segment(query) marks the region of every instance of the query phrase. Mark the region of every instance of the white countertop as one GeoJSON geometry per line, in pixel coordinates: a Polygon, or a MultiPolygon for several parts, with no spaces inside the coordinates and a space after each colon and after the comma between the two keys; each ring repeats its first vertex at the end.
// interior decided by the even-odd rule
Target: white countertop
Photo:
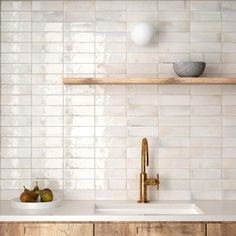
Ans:
{"type": "MultiPolygon", "coordinates": [[[[184,215],[185,214],[175,215],[128,215],[116,214],[118,215],[110,214],[97,214],[95,210],[95,204],[117,204],[117,201],[95,201],[62,201],[60,206],[56,208],[47,210],[24,210],[12,208],[10,201],[0,201],[0,221],[26,221],[30,222],[35,221],[48,222],[52,221],[69,222],[103,221],[236,221],[236,201],[197,201],[193,203],[204,213],[200,214],[184,215]]],[[[126,201],[124,202],[118,202],[121,204],[135,204],[131,201],[126,201]]],[[[169,202],[164,202],[167,204],[169,202]]]]}

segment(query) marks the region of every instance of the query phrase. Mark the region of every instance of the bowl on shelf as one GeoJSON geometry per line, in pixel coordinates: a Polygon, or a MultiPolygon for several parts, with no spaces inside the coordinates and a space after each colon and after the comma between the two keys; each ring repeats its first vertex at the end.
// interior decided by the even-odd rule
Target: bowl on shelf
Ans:
{"type": "Polygon", "coordinates": [[[206,65],[206,63],[204,62],[175,62],[173,65],[175,73],[179,76],[182,77],[199,77],[204,72],[206,65]]]}

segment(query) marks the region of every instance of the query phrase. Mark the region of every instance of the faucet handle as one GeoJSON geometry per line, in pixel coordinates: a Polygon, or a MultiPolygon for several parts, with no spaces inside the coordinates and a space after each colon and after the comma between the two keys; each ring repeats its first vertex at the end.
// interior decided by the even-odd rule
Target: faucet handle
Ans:
{"type": "Polygon", "coordinates": [[[146,178],[145,184],[148,185],[159,185],[159,180],[154,178],[148,178],[147,180],[146,178]]]}
{"type": "Polygon", "coordinates": [[[152,186],[156,185],[157,186],[157,190],[159,190],[159,185],[160,183],[159,178],[159,174],[157,174],[157,178],[147,178],[145,182],[145,185],[152,185],[152,186]]]}

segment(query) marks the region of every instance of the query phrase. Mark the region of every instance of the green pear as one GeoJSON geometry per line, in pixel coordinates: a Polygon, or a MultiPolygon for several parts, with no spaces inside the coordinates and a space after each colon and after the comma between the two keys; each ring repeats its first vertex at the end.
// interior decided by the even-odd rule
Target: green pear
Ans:
{"type": "Polygon", "coordinates": [[[37,193],[40,197],[40,201],[43,202],[51,202],[53,200],[53,196],[52,191],[47,190],[49,189],[44,189],[42,190],[36,191],[36,195],[37,193]]]}

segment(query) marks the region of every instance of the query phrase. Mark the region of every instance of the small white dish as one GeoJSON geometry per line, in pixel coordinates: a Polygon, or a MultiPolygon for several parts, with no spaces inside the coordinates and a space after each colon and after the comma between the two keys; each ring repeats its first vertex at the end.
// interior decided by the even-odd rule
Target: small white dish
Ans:
{"type": "Polygon", "coordinates": [[[61,199],[57,198],[50,202],[21,202],[19,198],[15,198],[11,200],[11,205],[13,208],[22,209],[39,209],[37,210],[44,209],[48,209],[55,208],[60,205],[61,199]]]}

